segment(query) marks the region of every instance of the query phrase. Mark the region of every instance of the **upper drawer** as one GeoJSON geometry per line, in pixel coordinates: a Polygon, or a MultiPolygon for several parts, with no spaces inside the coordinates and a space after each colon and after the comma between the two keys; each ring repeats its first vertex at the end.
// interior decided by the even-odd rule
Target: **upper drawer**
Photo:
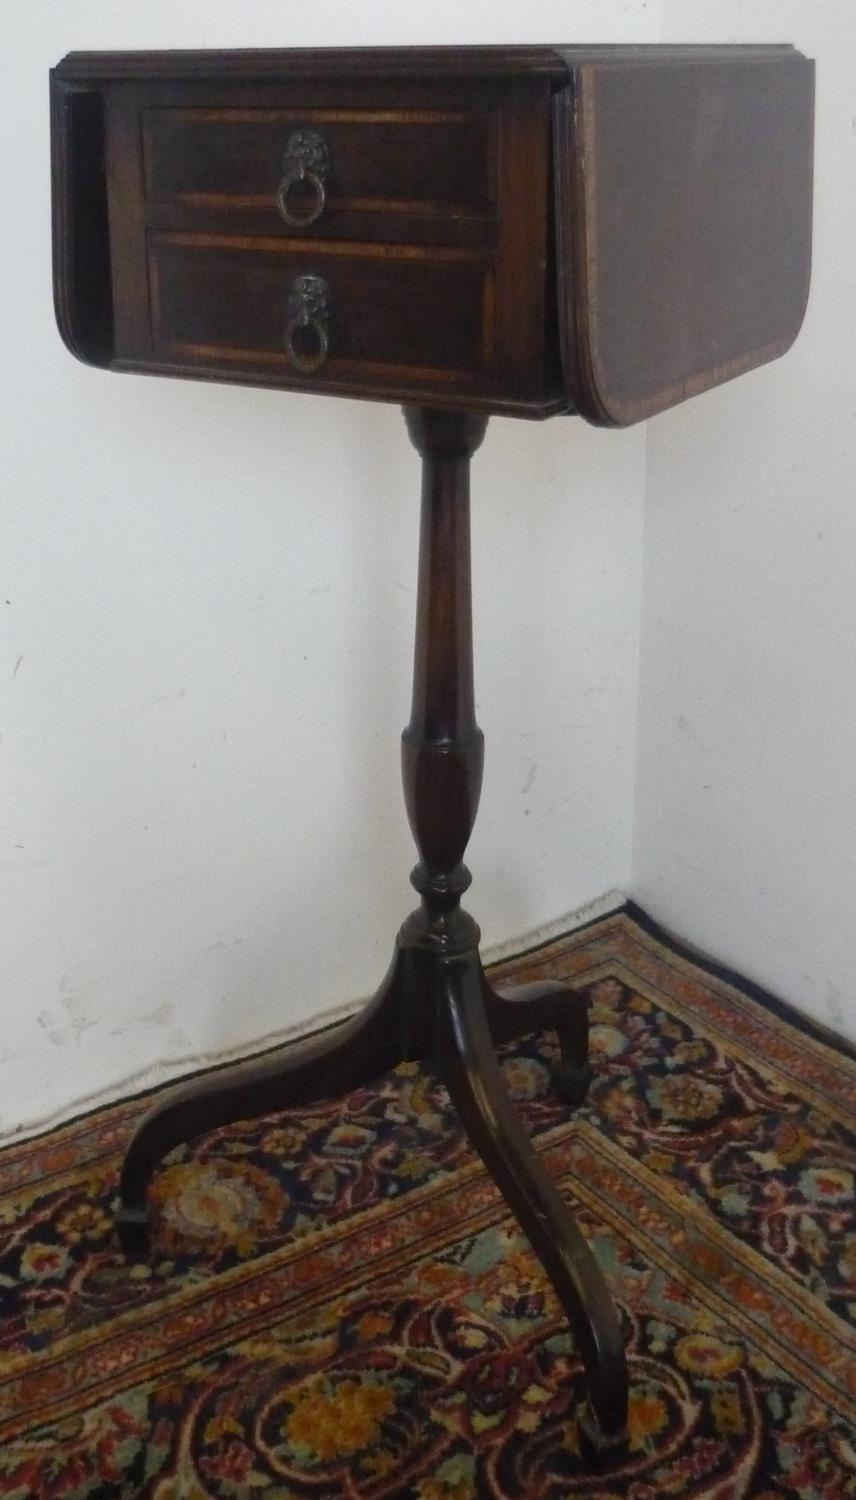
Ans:
{"type": "Polygon", "coordinates": [[[141,111],[147,220],[156,228],[232,228],[258,232],[358,238],[417,238],[421,241],[486,242],[496,218],[496,114],[443,109],[256,108],[150,107],[141,111]]]}

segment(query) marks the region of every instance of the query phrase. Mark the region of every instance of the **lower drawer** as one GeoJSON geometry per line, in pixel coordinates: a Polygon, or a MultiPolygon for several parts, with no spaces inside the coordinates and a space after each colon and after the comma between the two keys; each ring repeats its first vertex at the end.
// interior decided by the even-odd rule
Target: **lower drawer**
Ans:
{"type": "Polygon", "coordinates": [[[153,354],[159,362],[227,368],[320,384],[350,379],[412,381],[416,385],[465,385],[490,376],[493,359],[493,279],[490,261],[472,249],[341,243],[157,232],[149,236],[148,255],[153,354]]]}

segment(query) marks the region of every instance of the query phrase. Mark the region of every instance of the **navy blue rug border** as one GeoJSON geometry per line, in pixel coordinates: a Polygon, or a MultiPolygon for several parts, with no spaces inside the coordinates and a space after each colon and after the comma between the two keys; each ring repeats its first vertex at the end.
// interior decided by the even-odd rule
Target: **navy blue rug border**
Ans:
{"type": "MultiPolygon", "coordinates": [[[[856,1062],[856,1044],[770,992],[665,928],[632,900],[628,900],[568,931],[567,936],[571,937],[617,915],[625,915],[663,946],[707,974],[730,985],[798,1031],[827,1046],[849,1060],[856,1062]]],[[[517,952],[501,963],[511,963],[517,959],[530,957],[562,940],[562,934],[517,952]]]]}

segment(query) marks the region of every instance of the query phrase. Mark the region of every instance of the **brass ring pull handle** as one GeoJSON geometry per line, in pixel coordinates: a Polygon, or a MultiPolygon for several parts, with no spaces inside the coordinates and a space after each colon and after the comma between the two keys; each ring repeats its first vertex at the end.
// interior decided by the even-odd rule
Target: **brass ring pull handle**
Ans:
{"type": "Polygon", "coordinates": [[[326,202],[326,181],[329,169],[329,158],[326,143],[319,131],[302,126],[288,138],[284,159],[285,172],[278,186],[276,200],[279,211],[286,223],[293,227],[305,228],[315,222],[323,213],[326,202]],[[306,184],[311,190],[307,198],[305,191],[306,184]]]}
{"type": "Polygon", "coordinates": [[[330,346],[331,296],[327,283],[318,276],[308,274],[296,278],[289,291],[285,337],[286,353],[293,367],[301,373],[310,374],[320,369],[327,360],[330,346]]]}

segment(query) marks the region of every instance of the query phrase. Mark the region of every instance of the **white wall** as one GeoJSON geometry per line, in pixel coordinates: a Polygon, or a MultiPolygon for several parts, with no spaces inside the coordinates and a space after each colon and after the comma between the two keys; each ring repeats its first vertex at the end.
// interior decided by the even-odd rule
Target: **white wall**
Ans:
{"type": "Polygon", "coordinates": [[[856,312],[856,9],[850,0],[790,3],[780,0],[663,0],[663,40],[790,40],[817,59],[816,199],[813,286],[804,330],[787,358],[649,423],[638,766],[633,894],[654,916],[834,1028],[856,1036],[856,783],[856,312]]]}
{"type": "MultiPolygon", "coordinates": [[[[47,70],[68,49],[533,40],[656,40],[657,8],[644,0],[492,6],[445,1],[430,6],[252,3],[5,0],[2,55],[4,234],[0,572],[0,1132],[44,1122],[106,1091],[112,1094],[303,1025],[371,990],[386,967],[396,927],[414,902],[406,877],[414,858],[399,795],[398,735],[408,715],[419,469],[396,408],[90,372],[69,358],[55,331],[51,306],[47,70]]],[[[629,880],[645,431],[604,435],[571,420],[538,425],[497,419],[474,465],[477,689],[488,746],[485,793],[469,859],[477,877],[470,901],[488,943],[527,931],[629,880]]]]}

